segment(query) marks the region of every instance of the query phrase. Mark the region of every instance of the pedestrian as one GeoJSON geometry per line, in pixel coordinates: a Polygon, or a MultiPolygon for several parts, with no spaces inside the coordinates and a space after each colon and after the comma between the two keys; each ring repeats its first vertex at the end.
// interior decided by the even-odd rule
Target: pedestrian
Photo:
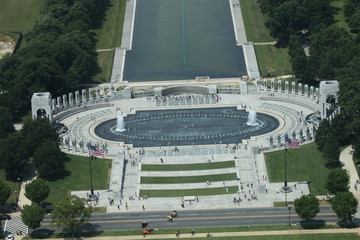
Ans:
{"type": "Polygon", "coordinates": [[[228,187],[226,187],[226,193],[230,192],[229,191],[228,187]]]}
{"type": "Polygon", "coordinates": [[[179,237],[180,236],[180,232],[179,229],[176,233],[176,237],[179,237]]]}
{"type": "Polygon", "coordinates": [[[160,158],[161,163],[164,163],[162,158],[160,158]]]}
{"type": "Polygon", "coordinates": [[[125,202],[125,206],[126,210],[128,210],[128,206],[127,202],[125,202]]]}
{"type": "Polygon", "coordinates": [[[120,210],[120,206],[118,204],[117,208],[118,206],[118,210],[120,210]]]}
{"type": "Polygon", "coordinates": [[[191,232],[192,236],[196,235],[195,234],[195,229],[192,229],[191,232]]]}
{"type": "Polygon", "coordinates": [[[144,204],[143,206],[142,204],[142,209],[145,210],[144,204]]]}

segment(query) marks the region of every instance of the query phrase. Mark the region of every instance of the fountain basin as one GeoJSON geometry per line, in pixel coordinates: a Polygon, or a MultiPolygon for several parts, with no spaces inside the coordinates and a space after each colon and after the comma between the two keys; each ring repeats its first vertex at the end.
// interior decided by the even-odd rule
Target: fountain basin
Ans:
{"type": "Polygon", "coordinates": [[[105,121],[96,126],[94,130],[95,134],[99,137],[107,140],[123,142],[127,144],[132,144],[136,147],[144,147],[165,146],[170,145],[174,146],[183,145],[192,145],[240,143],[244,139],[248,139],[251,137],[265,134],[275,130],[280,125],[277,119],[269,115],[261,113],[257,113],[257,125],[253,126],[247,125],[248,117],[248,113],[243,110],[239,110],[235,107],[228,107],[224,108],[181,109],[171,110],[139,111],[124,118],[124,122],[126,126],[126,132],[116,132],[117,118],[105,121]]]}

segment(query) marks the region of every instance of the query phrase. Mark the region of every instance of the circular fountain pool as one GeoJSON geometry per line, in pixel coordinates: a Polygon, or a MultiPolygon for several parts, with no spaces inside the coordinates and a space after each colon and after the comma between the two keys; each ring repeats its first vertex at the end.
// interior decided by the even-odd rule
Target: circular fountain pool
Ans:
{"type": "Polygon", "coordinates": [[[278,120],[272,116],[260,113],[256,114],[256,123],[252,126],[247,125],[248,119],[248,113],[243,110],[238,110],[234,107],[226,107],[228,108],[188,109],[165,110],[147,111],[137,111],[136,114],[130,115],[124,118],[124,122],[126,130],[122,132],[116,131],[117,125],[117,119],[115,118],[101,123],[95,127],[95,134],[100,137],[107,140],[124,142],[127,144],[132,144],[136,147],[191,145],[239,143],[244,139],[248,139],[253,136],[263,135],[276,129],[279,125],[278,120]]]}

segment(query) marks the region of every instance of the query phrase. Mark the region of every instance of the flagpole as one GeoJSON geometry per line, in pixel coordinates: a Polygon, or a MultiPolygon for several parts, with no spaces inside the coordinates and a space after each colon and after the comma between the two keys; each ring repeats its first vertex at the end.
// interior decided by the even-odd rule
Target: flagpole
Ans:
{"type": "Polygon", "coordinates": [[[91,191],[91,195],[90,195],[91,197],[94,196],[93,182],[92,173],[92,167],[91,158],[90,149],[90,145],[88,149],[89,151],[89,161],[90,177],[91,191]]]}
{"type": "Polygon", "coordinates": [[[287,183],[287,162],[286,155],[287,157],[286,153],[287,151],[286,146],[286,142],[285,145],[285,159],[284,157],[285,161],[285,179],[284,184],[285,200],[285,204],[287,207],[287,192],[288,188],[287,183]]]}

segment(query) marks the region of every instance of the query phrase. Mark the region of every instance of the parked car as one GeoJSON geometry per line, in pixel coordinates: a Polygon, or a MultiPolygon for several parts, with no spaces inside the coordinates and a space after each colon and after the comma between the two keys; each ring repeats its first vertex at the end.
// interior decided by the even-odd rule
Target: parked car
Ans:
{"type": "Polygon", "coordinates": [[[10,235],[7,235],[6,240],[14,240],[14,236],[12,234],[8,234],[10,235]]]}
{"type": "Polygon", "coordinates": [[[4,215],[2,215],[1,220],[10,220],[11,218],[11,216],[6,214],[4,215]]]}

